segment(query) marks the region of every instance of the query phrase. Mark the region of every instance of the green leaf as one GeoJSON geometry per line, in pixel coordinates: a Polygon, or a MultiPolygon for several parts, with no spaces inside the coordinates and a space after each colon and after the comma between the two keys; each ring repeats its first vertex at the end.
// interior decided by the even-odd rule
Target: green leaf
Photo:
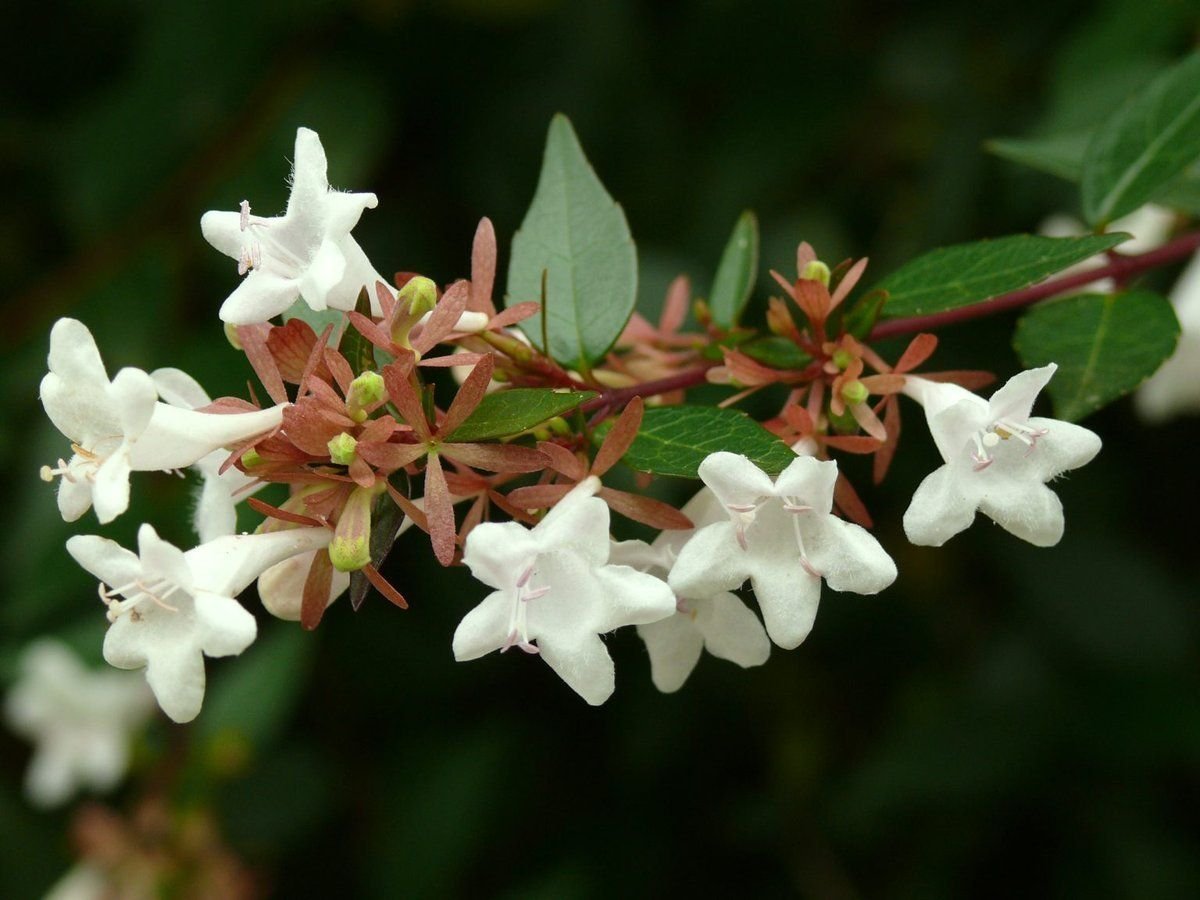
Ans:
{"type": "Polygon", "coordinates": [[[1083,157],[1091,137],[1091,131],[1087,132],[1030,139],[993,139],[984,144],[988,151],[1002,158],[1073,182],[1078,181],[1082,168],[1083,157]]]}
{"type": "Polygon", "coordinates": [[[1200,53],[1194,53],[1158,77],[1098,128],[1088,146],[1081,176],[1082,201],[1085,218],[1094,225],[1106,223],[1139,207],[1200,157],[1200,53]]]}
{"type": "MultiPolygon", "coordinates": [[[[722,450],[742,454],[769,473],[777,474],[794,459],[795,455],[787,445],[741,411],[714,407],[684,405],[646,409],[640,430],[622,461],[633,468],[655,474],[696,478],[699,464],[710,454],[722,450]]],[[[598,429],[596,439],[601,439],[607,428],[598,429]]]]}
{"type": "MultiPolygon", "coordinates": [[[[374,371],[376,367],[373,345],[352,326],[347,326],[338,345],[338,350],[347,361],[356,376],[366,371],[374,371]]],[[[369,319],[371,316],[371,304],[365,287],[360,293],[355,310],[369,319]]]]}
{"type": "Polygon", "coordinates": [[[555,391],[551,389],[513,388],[486,395],[467,419],[446,440],[450,442],[471,442],[505,437],[517,434],[572,410],[580,404],[595,396],[594,392],[555,391]]]}
{"type": "Polygon", "coordinates": [[[778,336],[771,336],[749,341],[739,345],[737,349],[756,361],[776,369],[802,369],[812,361],[812,357],[800,349],[792,340],[778,336]]]}
{"type": "Polygon", "coordinates": [[[1118,294],[1084,294],[1036,306],[1019,320],[1013,343],[1025,366],[1038,367],[1054,361],[1060,367],[1048,387],[1059,417],[1076,421],[1136,388],[1173,353],[1181,329],[1169,301],[1153,292],[1138,291],[1118,294]]]}
{"type": "MultiPolygon", "coordinates": [[[[569,120],[560,113],[551,121],[541,173],[533,201],[514,240],[507,286],[506,304],[540,299],[543,273],[547,272],[546,327],[549,355],[566,366],[586,368],[604,356],[620,334],[633,311],[636,299],[637,277],[636,251],[623,211],[607,193],[586,158],[569,120]]],[[[521,327],[534,343],[542,341],[541,313],[522,322],[521,327]]]]}
{"type": "Polygon", "coordinates": [[[759,257],[759,235],[757,219],[752,211],[744,211],[738,219],[722,255],[714,280],[708,303],[715,323],[725,329],[735,325],[751,295],[756,280],[759,257]]]}
{"type": "Polygon", "coordinates": [[[1125,233],[1065,238],[1017,235],[936,249],[907,264],[876,287],[890,293],[884,309],[884,317],[916,316],[945,311],[979,302],[1032,285],[1074,264],[1107,250],[1129,238],[1125,233]]]}

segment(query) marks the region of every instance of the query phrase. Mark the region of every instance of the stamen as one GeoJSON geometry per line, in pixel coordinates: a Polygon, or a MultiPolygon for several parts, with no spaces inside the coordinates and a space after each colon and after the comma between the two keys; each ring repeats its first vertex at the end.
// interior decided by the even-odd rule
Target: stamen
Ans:
{"type": "Polygon", "coordinates": [[[179,608],[169,604],[165,601],[179,590],[179,586],[172,584],[167,578],[150,584],[137,580],[117,588],[108,588],[102,581],[98,586],[98,595],[108,608],[106,616],[109,622],[116,622],[125,612],[130,612],[133,619],[137,621],[142,619],[136,608],[143,600],[147,598],[162,609],[172,612],[179,612],[179,608]],[[160,594],[165,586],[167,591],[160,594]],[[126,599],[120,599],[124,594],[126,599]]]}
{"type": "Polygon", "coordinates": [[[800,553],[800,562],[805,571],[812,576],[818,578],[823,577],[822,573],[817,570],[808,560],[801,533],[799,518],[793,515],[792,522],[794,534],[800,553]]]}
{"type": "Polygon", "coordinates": [[[250,205],[248,201],[244,199],[240,204],[240,230],[245,232],[250,223],[250,205]]]}

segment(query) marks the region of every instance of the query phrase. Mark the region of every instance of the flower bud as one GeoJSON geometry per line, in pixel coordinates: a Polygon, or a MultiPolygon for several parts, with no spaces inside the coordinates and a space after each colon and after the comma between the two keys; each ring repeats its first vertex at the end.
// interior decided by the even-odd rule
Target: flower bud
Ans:
{"type": "Polygon", "coordinates": [[[400,290],[398,294],[398,301],[403,304],[407,304],[408,315],[419,317],[433,310],[436,305],[438,297],[436,284],[429,278],[422,276],[413,276],[400,290]]]}
{"type": "Polygon", "coordinates": [[[361,423],[367,418],[367,408],[373,406],[383,400],[386,396],[386,389],[384,381],[381,375],[373,371],[365,371],[355,378],[350,385],[346,395],[346,406],[348,415],[356,422],[361,423]]]}
{"type": "Polygon", "coordinates": [[[338,520],[334,535],[328,549],[331,562],[336,569],[343,572],[357,571],[370,563],[370,545],[371,507],[378,490],[374,488],[356,487],[349,496],[338,520]]]}
{"type": "Polygon", "coordinates": [[[860,380],[853,380],[843,386],[841,392],[842,396],[846,403],[853,406],[865,402],[869,396],[869,392],[866,386],[860,380]]]}
{"type": "Polygon", "coordinates": [[[806,265],[800,275],[801,279],[818,281],[827,288],[830,282],[831,272],[827,264],[819,260],[813,260],[806,265]]]}
{"type": "Polygon", "coordinates": [[[240,459],[243,466],[250,468],[262,464],[264,460],[255,448],[251,448],[244,453],[240,459]]]}
{"type": "Polygon", "coordinates": [[[838,348],[832,355],[831,360],[839,371],[844,371],[851,365],[855,358],[855,356],[847,350],[838,348]]]}
{"type": "Polygon", "coordinates": [[[238,351],[242,351],[243,347],[237,335],[237,326],[228,322],[223,322],[223,329],[227,340],[232,347],[238,351]]]}
{"type": "Polygon", "coordinates": [[[357,442],[355,438],[346,432],[342,432],[330,440],[327,445],[332,463],[349,466],[356,458],[356,448],[357,442]]]}

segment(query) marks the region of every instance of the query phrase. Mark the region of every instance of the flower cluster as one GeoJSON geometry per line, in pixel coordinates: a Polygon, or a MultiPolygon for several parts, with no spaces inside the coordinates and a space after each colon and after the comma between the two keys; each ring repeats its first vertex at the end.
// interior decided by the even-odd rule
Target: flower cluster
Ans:
{"type": "MultiPolygon", "coordinates": [[[[831,267],[801,243],[794,278],[773,273],[783,293],[768,303],[768,337],[717,321],[683,277],[673,282],[658,326],[635,315],[605,357],[590,366],[557,360],[519,325],[542,309],[538,298],[512,297],[500,311],[492,297],[498,257],[494,230],[484,218],[474,239],[469,277],[443,286],[415,273],[382,280],[350,233],[376,195],[331,190],[317,134],[299,129],[287,211],[274,219],[252,215],[250,205],[202,216],[203,236],[236,263],[242,280],[219,309],[232,343],[246,356],[268,399],[211,398],[195,380],[177,369],[124,369],[110,380],[88,329],[70,318],[54,325],[41,397],[47,413],[72,449],[42,476],[58,483],[59,510],[71,522],[93,507],[101,525],[128,509],[131,472],[196,470],[201,480],[194,547],[182,550],[142,524],[136,554],[97,534],[71,537],[66,549],[97,581],[109,623],[104,658],[118,668],[142,670],[161,708],[177,723],[199,714],[205,687],[205,658],[240,654],[257,636],[256,618],[237,598],[254,583],[267,612],[311,629],[346,592],[355,609],[373,589],[403,610],[409,600],[384,574],[388,552],[402,531],[423,530],[438,564],[464,566],[491,591],[463,617],[450,643],[458,661],[514,649],[540,658],[588,703],[601,704],[615,691],[614,665],[603,636],[632,625],[646,646],[653,683],[667,693],[684,685],[704,651],[747,668],[767,662],[771,645],[795,649],[812,631],[822,590],[875,595],[898,578],[894,560],[870,532],[871,514],[833,454],[872,454],[876,483],[886,476],[900,438],[901,400],[919,403],[943,463],[918,485],[902,524],[911,543],[938,547],[983,513],[1017,538],[1050,547],[1063,535],[1063,508],[1047,482],[1095,457],[1101,440],[1085,427],[1032,414],[1036,397],[1056,372],[1053,364],[1017,374],[986,400],[972,391],[992,379],[986,372],[922,372],[938,341],[919,333],[892,363],[871,346],[869,332],[883,300],[870,294],[852,299],[866,259],[831,267]],[[668,440],[650,418],[686,400],[688,389],[704,383],[730,386],[725,407],[754,392],[775,398],[779,409],[750,435],[675,434],[669,441],[704,486],[682,508],[601,482],[619,461],[652,473],[645,446],[668,440]],[[661,532],[652,542],[612,539],[612,511],[661,532]],[[239,503],[264,517],[253,534],[234,534],[239,503]],[[305,318],[311,310],[339,313],[340,323],[319,330],[305,318]],[[451,385],[447,368],[459,383],[448,403],[438,396],[451,385]],[[699,328],[681,332],[690,305],[699,328]],[[277,500],[253,496],[272,485],[277,500]]],[[[61,777],[36,776],[50,794],[61,777]]],[[[13,714],[32,731],[38,714],[13,714]]]]}

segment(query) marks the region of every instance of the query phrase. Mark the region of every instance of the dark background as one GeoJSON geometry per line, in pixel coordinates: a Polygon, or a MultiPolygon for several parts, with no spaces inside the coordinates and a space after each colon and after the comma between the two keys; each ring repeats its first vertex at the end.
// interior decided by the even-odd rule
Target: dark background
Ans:
{"type": "MultiPolygon", "coordinates": [[[[212,663],[205,712],[187,730],[156,722],[141,746],[137,771],[113,805],[125,809],[170,765],[169,795],[177,810],[214,809],[233,848],[278,895],[577,897],[699,895],[854,897],[1195,897],[1200,889],[1200,717],[1197,639],[1197,420],[1146,429],[1122,402],[1088,421],[1106,440],[1098,461],[1055,486],[1067,507],[1067,537],[1055,550],[1032,549],[983,519],[941,551],[908,546],[898,522],[914,487],[938,460],[916,414],[888,483],[862,490],[901,578],[880,597],[827,594],[811,639],[750,672],[707,656],[679,695],[654,692],[643,647],[630,629],[611,638],[619,689],[603,708],[589,708],[539,662],[509,655],[456,665],[449,650],[454,624],[484,593],[464,570],[441,572],[416,534],[400,542],[387,570],[413,604],[405,614],[376,599],[356,615],[341,601],[313,636],[262,615],[260,640],[239,660],[212,663]]],[[[550,115],[567,112],[607,188],[624,206],[640,251],[643,310],[655,312],[669,277],[686,270],[704,294],[725,238],[742,208],[756,209],[763,229],[763,266],[788,270],[797,240],[809,239],[827,260],[868,254],[876,277],[937,244],[1035,229],[1045,214],[1077,206],[1072,186],[987,156],[985,138],[1085,128],[1149,73],[1195,44],[1198,6],[1182,2],[704,2],[265,2],[28,4],[6,15],[0,66],[0,218],[6,539],[0,627],[0,678],[11,679],[19,650],[36,634],[64,633],[97,660],[104,621],[88,578],[64,553],[65,526],[36,470],[65,449],[35,402],[52,321],[68,314],[92,327],[109,367],[179,365],[217,394],[242,392],[250,369],[225,343],[215,310],[235,284],[234,265],[201,240],[200,213],[248,198],[263,215],[282,209],[295,127],[320,131],[335,185],[379,194],[354,234],[381,271],[418,270],[443,283],[466,274],[471,235],[480,215],[494,219],[503,255],[532,195],[550,115]]],[[[27,745],[0,731],[0,895],[34,897],[70,865],[69,812],[34,814],[19,794],[27,745]]],[[[141,520],[187,546],[188,484],[140,475],[132,510],[103,532],[129,545],[141,520]]],[[[948,331],[935,362],[1015,372],[1010,319],[948,331]]]]}

